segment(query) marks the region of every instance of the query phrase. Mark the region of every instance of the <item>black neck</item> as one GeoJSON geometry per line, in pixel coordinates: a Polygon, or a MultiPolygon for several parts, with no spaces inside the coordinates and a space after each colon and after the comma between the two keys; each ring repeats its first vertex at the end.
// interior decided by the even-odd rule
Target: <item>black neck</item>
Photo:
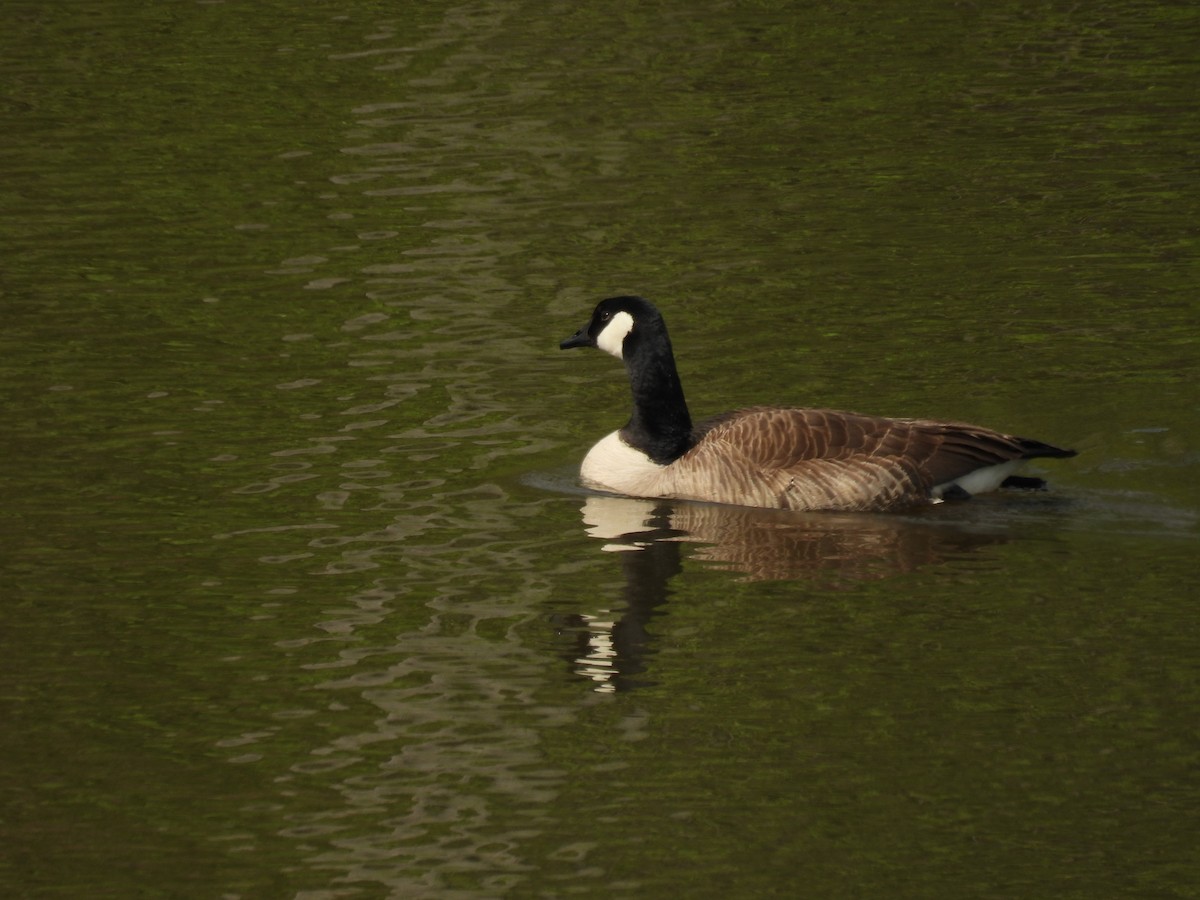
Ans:
{"type": "Polygon", "coordinates": [[[623,355],[630,381],[633,403],[633,414],[621,434],[626,443],[644,452],[656,463],[667,464],[686,453],[692,443],[692,424],[673,356],[671,344],[664,325],[658,323],[640,323],[624,342],[623,355]]]}

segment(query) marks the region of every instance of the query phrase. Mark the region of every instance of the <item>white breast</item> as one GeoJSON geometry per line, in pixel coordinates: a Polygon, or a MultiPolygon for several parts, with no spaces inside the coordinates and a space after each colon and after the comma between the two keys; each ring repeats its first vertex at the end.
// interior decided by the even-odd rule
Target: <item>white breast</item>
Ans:
{"type": "Polygon", "coordinates": [[[658,490],[666,467],[653,462],[647,455],[625,443],[620,437],[619,432],[613,432],[602,439],[589,451],[581,466],[581,479],[588,485],[610,491],[633,496],[659,496],[658,490]]]}

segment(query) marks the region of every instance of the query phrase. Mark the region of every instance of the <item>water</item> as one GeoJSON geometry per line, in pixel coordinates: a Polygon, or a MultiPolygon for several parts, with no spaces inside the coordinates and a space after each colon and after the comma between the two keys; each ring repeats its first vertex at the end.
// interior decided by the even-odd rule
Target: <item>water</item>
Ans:
{"type": "Polygon", "coordinates": [[[894,10],[815,4],[537,6],[502,0],[397,11],[377,4],[68,4],[14,9],[4,33],[1,371],[3,436],[0,888],[10,896],[430,897],[619,896],[1183,897],[1196,895],[1197,516],[1196,13],[1190,4],[905,5],[894,10]],[[642,292],[664,307],[695,416],[750,403],[801,403],[975,421],[1080,449],[1080,457],[1039,467],[1055,490],[889,516],[805,516],[589,496],[572,477],[587,447],[627,415],[625,378],[610,357],[556,351],[601,295],[642,292]]]}

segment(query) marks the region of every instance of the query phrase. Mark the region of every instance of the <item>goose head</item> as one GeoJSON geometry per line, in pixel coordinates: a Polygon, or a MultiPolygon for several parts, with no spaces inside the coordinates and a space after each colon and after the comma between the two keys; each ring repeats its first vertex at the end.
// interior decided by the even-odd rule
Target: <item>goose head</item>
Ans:
{"type": "Polygon", "coordinates": [[[560,344],[560,348],[596,347],[624,361],[633,398],[633,410],[630,420],[619,432],[620,441],[657,465],[664,465],[678,458],[692,446],[692,424],[674,360],[671,344],[663,318],[653,304],[637,296],[620,296],[602,300],[595,308],[589,323],[560,344]]]}
{"type": "Polygon", "coordinates": [[[665,327],[662,317],[654,305],[640,297],[632,296],[619,296],[603,300],[596,306],[588,323],[573,335],[560,343],[560,349],[569,349],[577,347],[593,347],[603,350],[619,359],[625,360],[635,354],[638,346],[665,338],[665,327]]]}

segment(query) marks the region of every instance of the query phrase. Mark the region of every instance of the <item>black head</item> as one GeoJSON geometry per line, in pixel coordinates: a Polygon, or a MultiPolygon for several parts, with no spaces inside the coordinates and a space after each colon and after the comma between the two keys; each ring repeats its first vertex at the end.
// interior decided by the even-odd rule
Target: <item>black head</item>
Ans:
{"type": "Polygon", "coordinates": [[[563,349],[578,347],[596,347],[624,360],[632,391],[634,406],[630,422],[620,431],[621,439],[628,445],[642,451],[653,461],[664,465],[684,454],[691,445],[691,421],[675,364],[670,340],[662,317],[654,305],[637,296],[620,296],[603,300],[596,307],[588,324],[559,345],[563,349]]]}
{"type": "Polygon", "coordinates": [[[641,297],[633,296],[620,296],[602,300],[595,308],[588,324],[559,344],[561,349],[570,349],[576,347],[593,347],[601,349],[619,358],[625,358],[626,340],[633,337],[635,341],[644,334],[661,332],[665,330],[662,318],[656,307],[641,297]]]}

